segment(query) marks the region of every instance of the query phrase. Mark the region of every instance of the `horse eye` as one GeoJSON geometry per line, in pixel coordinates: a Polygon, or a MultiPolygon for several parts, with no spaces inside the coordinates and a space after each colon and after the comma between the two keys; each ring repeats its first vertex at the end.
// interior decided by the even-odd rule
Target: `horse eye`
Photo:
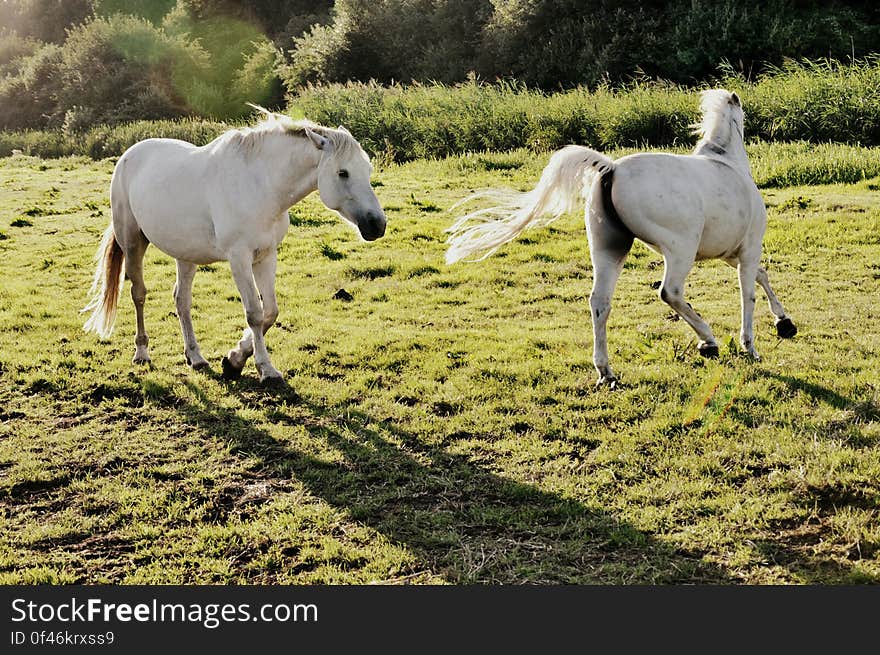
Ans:
{"type": "Polygon", "coordinates": [[[349,177],[349,173],[346,169],[342,169],[338,171],[338,173],[339,177],[345,179],[349,177]]]}

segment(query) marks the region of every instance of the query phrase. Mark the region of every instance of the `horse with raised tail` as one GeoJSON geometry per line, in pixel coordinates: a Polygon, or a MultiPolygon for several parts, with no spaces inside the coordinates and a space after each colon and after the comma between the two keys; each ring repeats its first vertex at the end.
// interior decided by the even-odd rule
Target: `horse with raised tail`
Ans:
{"type": "Polygon", "coordinates": [[[710,327],[684,299],[684,281],[696,260],[719,259],[738,269],[741,298],[741,344],[751,358],[760,359],[754,343],[753,328],[756,282],[765,290],[779,337],[790,338],[798,332],[770,285],[767,272],[760,263],[767,216],[764,201],[752,177],[744,142],[744,112],[738,95],[723,89],[712,89],[701,92],[702,119],[696,130],[701,138],[691,154],[639,153],[614,160],[590,148],[571,144],[553,154],[535,189],[527,193],[490,191],[465,198],[489,197],[501,200],[499,204],[464,215],[450,227],[446,260],[450,264],[478,254],[485,258],[526,229],[546,225],[572,209],[576,201],[586,200],[586,228],[593,268],[593,285],[590,301],[594,340],[593,362],[598,375],[597,384],[614,386],[618,380],[609,363],[606,329],[614,288],[635,237],[663,256],[665,269],[659,295],[697,332],[699,353],[706,357],[718,356],[718,345],[710,327]]]}

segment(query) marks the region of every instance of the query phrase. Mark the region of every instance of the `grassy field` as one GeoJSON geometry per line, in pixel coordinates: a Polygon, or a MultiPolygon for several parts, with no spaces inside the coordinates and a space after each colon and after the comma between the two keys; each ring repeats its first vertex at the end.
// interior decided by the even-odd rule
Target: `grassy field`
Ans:
{"type": "Polygon", "coordinates": [[[609,327],[611,356],[624,385],[616,391],[595,388],[587,297],[592,279],[581,218],[573,215],[515,241],[485,263],[445,266],[443,230],[455,217],[446,210],[469,191],[485,186],[531,187],[548,156],[519,152],[385,166],[374,178],[390,221],[387,236],[372,244],[362,243],[313,197],[296,206],[279,265],[280,324],[267,335],[274,362],[290,383],[289,389],[263,390],[251,363],[235,384],[219,379],[220,359],[241,335],[243,312],[226,264],[203,267],[194,284],[194,321],[211,374],[187,369],[171,296],[174,262],[153,248],[146,255],[147,317],[154,366],[132,366],[134,312],[126,289],[115,334],[104,342],[80,330],[95,250],[109,217],[107,197],[111,160],[0,158],[0,583],[880,583],[880,365],[877,343],[880,308],[880,178],[819,187],[786,185],[879,175],[866,163],[860,174],[837,179],[829,160],[876,163],[876,151],[828,147],[824,154],[796,146],[754,146],[752,154],[771,214],[764,259],[774,286],[801,331],[793,341],[779,341],[763,296],[756,314],[756,338],[763,360],[755,364],[738,353],[739,300],[735,272],[720,263],[702,263],[689,277],[689,300],[711,324],[724,348],[716,362],[697,357],[694,334],[657,297],[659,258],[636,245],[618,287],[609,327]],[[349,303],[332,298],[341,287],[354,297],[349,303]]]}

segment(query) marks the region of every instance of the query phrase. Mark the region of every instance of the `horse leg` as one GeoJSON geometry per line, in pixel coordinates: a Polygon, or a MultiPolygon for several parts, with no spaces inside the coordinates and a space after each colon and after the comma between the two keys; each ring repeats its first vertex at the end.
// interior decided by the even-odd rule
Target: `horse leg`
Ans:
{"type": "MultiPolygon", "coordinates": [[[[252,352],[262,382],[281,379],[283,375],[273,367],[265,344],[263,327],[266,315],[255,278],[255,267],[250,253],[237,253],[229,258],[233,277],[240,292],[248,326],[237,348],[230,351],[223,362],[223,372],[225,377],[232,378],[239,376],[247,358],[252,352]]],[[[274,271],[275,255],[269,256],[272,261],[271,270],[274,271]]],[[[262,272],[262,268],[258,264],[256,268],[262,272]]],[[[274,302],[274,290],[271,298],[274,302]]],[[[274,311],[277,317],[277,305],[274,311]]]]}
{"type": "Polygon", "coordinates": [[[759,266],[757,270],[757,281],[766,293],[771,311],[776,318],[775,323],[778,336],[782,338],[790,338],[795,336],[797,332],[797,328],[791,320],[786,314],[784,309],[770,285],[767,272],[764,268],[759,266]]]}
{"type": "Polygon", "coordinates": [[[599,376],[596,384],[614,386],[617,379],[609,363],[606,327],[611,308],[611,298],[625,260],[633,244],[633,235],[607,219],[601,220],[594,211],[588,210],[590,217],[588,221],[588,234],[593,271],[593,286],[590,297],[594,344],[593,353],[593,364],[599,376]]]}
{"type": "Polygon", "coordinates": [[[741,295],[741,329],[740,338],[743,349],[755,360],[761,360],[754,346],[753,321],[755,302],[755,284],[758,266],[758,258],[740,256],[738,263],[738,272],[741,295]]]}
{"type": "MultiPolygon", "coordinates": [[[[278,308],[275,290],[275,279],[277,264],[277,252],[274,251],[252,266],[253,276],[263,302],[263,311],[262,334],[265,335],[278,318],[278,308]]],[[[227,358],[231,366],[240,370],[254,351],[252,330],[249,326],[244,332],[236,348],[230,351],[227,358]]]]}
{"type": "MultiPolygon", "coordinates": [[[[756,281],[763,289],[767,296],[770,309],[775,318],[775,324],[778,336],[782,338],[790,338],[796,335],[798,329],[786,314],[783,306],[774,292],[770,284],[767,271],[762,267],[758,265],[756,273],[756,281]]],[[[738,260],[734,259],[729,259],[725,262],[734,268],[738,268],[738,260]]]]}
{"type": "Polygon", "coordinates": [[[665,268],[664,277],[660,290],[660,298],[674,309],[691,327],[697,334],[700,339],[698,346],[699,353],[705,357],[718,357],[718,347],[710,327],[691,306],[684,299],[684,282],[686,277],[693,265],[695,259],[693,255],[688,257],[674,256],[667,252],[663,252],[665,268]]]}
{"type": "Polygon", "coordinates": [[[192,295],[192,285],[197,266],[193,263],[177,260],[177,277],[173,293],[185,347],[185,357],[188,365],[197,370],[210,366],[200,352],[199,345],[195,336],[191,317],[192,295]]]}
{"type": "Polygon", "coordinates": [[[126,238],[123,246],[126,275],[131,280],[131,296],[136,312],[136,321],[135,354],[132,361],[139,364],[146,364],[151,361],[149,353],[149,339],[145,329],[144,314],[144,306],[147,292],[143,276],[143,258],[149,242],[138,228],[134,238],[126,238]]]}

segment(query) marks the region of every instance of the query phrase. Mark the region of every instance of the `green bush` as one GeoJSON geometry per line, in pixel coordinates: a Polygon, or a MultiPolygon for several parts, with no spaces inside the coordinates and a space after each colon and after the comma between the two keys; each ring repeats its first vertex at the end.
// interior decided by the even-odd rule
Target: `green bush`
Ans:
{"type": "Polygon", "coordinates": [[[221,119],[243,118],[251,111],[246,102],[273,106],[283,101],[283,90],[275,71],[278,54],[272,42],[253,25],[245,21],[224,16],[207,17],[195,20],[184,9],[184,5],[180,5],[166,17],[162,25],[165,32],[187,42],[197,43],[206,55],[208,63],[193,80],[187,99],[190,107],[198,115],[221,119]]]}
{"type": "Polygon", "coordinates": [[[112,124],[146,117],[159,119],[191,115],[192,110],[187,100],[198,79],[206,73],[208,57],[199,47],[183,39],[168,35],[144,19],[118,14],[107,18],[98,18],[72,30],[64,46],[60,70],[60,85],[57,92],[58,106],[56,121],[62,117],[67,128],[77,130],[99,123],[112,124]]]}
{"type": "Polygon", "coordinates": [[[0,132],[0,157],[6,157],[12,155],[17,149],[25,154],[47,158],[56,158],[70,155],[79,154],[76,138],[63,134],[60,130],[22,130],[14,132],[0,132]]]}
{"type": "Polygon", "coordinates": [[[880,57],[875,56],[861,62],[845,64],[828,60],[797,63],[791,61],[782,67],[774,69],[759,79],[756,84],[743,86],[743,99],[748,113],[747,117],[749,133],[766,140],[783,140],[836,141],[880,146],[880,57]]]}
{"type": "Polygon", "coordinates": [[[62,43],[66,37],[66,30],[85,21],[93,15],[93,0],[1,0],[0,5],[0,28],[27,37],[43,42],[62,43]]]}
{"type": "Polygon", "coordinates": [[[17,72],[0,79],[0,129],[13,130],[39,128],[49,125],[57,112],[56,90],[59,85],[59,68],[62,57],[61,48],[54,44],[43,44],[29,56],[22,57],[16,60],[17,72]]]}
{"type": "Polygon", "coordinates": [[[362,0],[335,0],[332,24],[314,26],[308,33],[295,39],[295,49],[290,63],[282,74],[289,89],[313,82],[360,80],[376,80],[382,82],[424,80],[452,82],[464,79],[474,60],[481,27],[492,10],[490,0],[375,0],[369,3],[362,0]]]}
{"type": "Polygon", "coordinates": [[[310,82],[378,81],[383,83],[420,81],[463,82],[472,70],[487,80],[512,79],[536,88],[553,91],[582,85],[625,84],[640,78],[661,79],[690,84],[699,83],[716,74],[720,64],[727,60],[749,75],[762,72],[770,65],[781,65],[787,57],[860,57],[875,52],[880,38],[879,11],[866,3],[780,0],[674,0],[648,3],[634,0],[358,0],[336,0],[332,21],[294,40],[294,52],[282,75],[291,92],[310,82]]]}
{"type": "Polygon", "coordinates": [[[428,157],[441,157],[469,151],[504,150],[526,147],[536,150],[554,149],[573,142],[604,148],[649,144],[670,145],[692,141],[689,126],[698,116],[696,94],[683,88],[667,85],[636,85],[624,93],[604,87],[592,92],[583,87],[554,95],[512,84],[483,85],[473,81],[455,87],[440,84],[384,87],[374,82],[337,85],[309,86],[290,99],[295,111],[321,123],[331,125],[343,124],[356,134],[367,150],[397,161],[428,157]]]}
{"type": "Polygon", "coordinates": [[[38,41],[34,39],[20,36],[16,33],[0,33],[0,77],[12,74],[13,75],[18,74],[21,61],[32,55],[43,45],[38,41]]]}
{"type": "MultiPolygon", "coordinates": [[[[581,87],[553,95],[508,82],[488,86],[474,80],[454,86],[440,84],[383,86],[375,82],[308,86],[290,98],[290,112],[329,126],[346,125],[369,152],[387,161],[404,161],[470,152],[505,151],[526,147],[534,151],[552,150],[573,142],[608,151],[623,148],[691,148],[695,142],[691,126],[699,117],[699,90],[669,84],[635,83],[625,90],[602,86],[592,91],[581,87]]],[[[745,108],[747,140],[835,142],[880,146],[880,57],[848,64],[825,62],[789,64],[750,83],[732,73],[718,83],[742,95],[745,108]]],[[[65,154],[85,154],[96,158],[117,154],[139,139],[154,136],[174,136],[202,144],[227,127],[225,123],[196,120],[154,122],[144,121],[88,129],[71,144],[30,132],[19,146],[14,135],[3,135],[6,149],[19,148],[40,154],[66,148],[65,154]]],[[[858,176],[857,167],[846,175],[858,176]]]]}

